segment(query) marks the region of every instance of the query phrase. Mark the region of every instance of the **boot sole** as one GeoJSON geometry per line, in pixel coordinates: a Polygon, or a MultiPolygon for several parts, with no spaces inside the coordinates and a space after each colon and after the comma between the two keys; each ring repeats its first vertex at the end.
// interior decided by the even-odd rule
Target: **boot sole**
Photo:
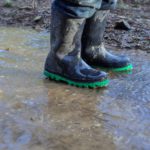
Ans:
{"type": "Polygon", "coordinates": [[[49,78],[56,81],[61,81],[73,86],[84,88],[92,88],[105,87],[109,84],[109,80],[108,79],[101,81],[91,83],[85,82],[87,83],[77,82],[73,81],[65,78],[59,75],[51,73],[47,71],[44,71],[44,75],[49,78]]]}
{"type": "Polygon", "coordinates": [[[124,67],[118,68],[108,68],[96,66],[94,67],[99,67],[100,69],[109,70],[113,72],[121,72],[132,71],[133,69],[133,65],[131,64],[128,65],[124,67]]]}

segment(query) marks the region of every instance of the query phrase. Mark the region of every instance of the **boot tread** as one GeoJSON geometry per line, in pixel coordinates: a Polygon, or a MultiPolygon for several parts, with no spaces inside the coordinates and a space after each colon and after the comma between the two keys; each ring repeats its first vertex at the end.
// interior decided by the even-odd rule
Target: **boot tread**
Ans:
{"type": "Polygon", "coordinates": [[[90,83],[86,82],[85,83],[83,82],[76,82],[65,78],[59,75],[53,73],[47,72],[49,71],[44,71],[44,75],[47,77],[56,81],[62,81],[68,84],[69,85],[70,85],[82,88],[92,88],[105,87],[109,84],[109,80],[108,79],[102,80],[104,81],[99,81],[90,83]]]}
{"type": "Polygon", "coordinates": [[[128,65],[124,67],[116,68],[109,68],[98,66],[92,66],[95,67],[99,67],[101,69],[105,70],[109,70],[113,72],[120,72],[129,71],[133,70],[133,65],[131,64],[128,65]]]}

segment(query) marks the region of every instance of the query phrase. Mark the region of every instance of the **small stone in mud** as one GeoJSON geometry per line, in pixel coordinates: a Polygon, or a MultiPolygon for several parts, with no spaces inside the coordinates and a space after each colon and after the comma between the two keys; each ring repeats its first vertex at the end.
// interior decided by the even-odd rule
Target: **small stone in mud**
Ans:
{"type": "Polygon", "coordinates": [[[147,53],[150,53],[150,50],[147,50],[147,53]]]}
{"type": "Polygon", "coordinates": [[[43,18],[41,16],[37,16],[34,18],[34,22],[37,22],[41,20],[43,18]]]}
{"type": "Polygon", "coordinates": [[[131,30],[131,27],[127,21],[123,20],[118,22],[117,22],[114,28],[118,30],[131,30]]]}
{"type": "Polygon", "coordinates": [[[4,7],[12,7],[12,1],[10,0],[5,0],[4,3],[4,7]]]}

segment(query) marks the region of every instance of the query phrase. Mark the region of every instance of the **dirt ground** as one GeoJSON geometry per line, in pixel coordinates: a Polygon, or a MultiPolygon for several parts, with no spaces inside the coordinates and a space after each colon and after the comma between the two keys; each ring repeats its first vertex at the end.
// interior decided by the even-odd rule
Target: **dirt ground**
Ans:
{"type": "MultiPolygon", "coordinates": [[[[107,45],[121,49],[138,49],[146,51],[150,54],[150,8],[149,10],[150,5],[148,4],[143,4],[143,2],[140,4],[126,4],[122,9],[122,7],[117,9],[111,13],[110,18],[109,16],[107,31],[106,29],[105,41],[107,45]],[[127,30],[118,30],[114,29],[116,22],[123,20],[124,20],[128,22],[131,27],[131,30],[125,31],[127,30]]],[[[49,30],[50,18],[50,1],[48,0],[12,0],[11,4],[7,6],[5,2],[3,2],[7,0],[4,0],[0,1],[0,25],[3,26],[24,26],[31,27],[37,30],[40,30],[45,29],[49,30]]]]}

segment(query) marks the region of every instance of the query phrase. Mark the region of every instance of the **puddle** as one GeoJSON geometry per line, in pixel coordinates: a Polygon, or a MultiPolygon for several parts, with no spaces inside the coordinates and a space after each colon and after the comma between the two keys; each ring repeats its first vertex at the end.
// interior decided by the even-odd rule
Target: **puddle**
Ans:
{"type": "Polygon", "coordinates": [[[111,82],[109,88],[98,90],[82,89],[46,80],[42,74],[45,59],[49,50],[49,33],[45,32],[40,32],[40,33],[30,29],[10,28],[1,27],[0,30],[0,109],[0,150],[83,150],[111,150],[115,149],[120,150],[132,149],[141,150],[148,150],[150,147],[150,78],[150,55],[143,52],[128,51],[127,54],[131,53],[131,57],[134,65],[134,70],[132,74],[113,74],[111,77],[111,82]]]}
{"type": "Polygon", "coordinates": [[[109,89],[105,90],[105,94],[99,96],[100,99],[102,99],[96,107],[105,115],[103,116],[107,121],[104,122],[106,130],[114,136],[114,140],[116,144],[119,149],[124,150],[128,149],[143,150],[150,150],[150,79],[150,55],[146,54],[143,52],[139,52],[136,54],[132,52],[132,58],[134,62],[134,69],[133,74],[125,77],[121,76],[118,76],[112,80],[109,89]]]}

